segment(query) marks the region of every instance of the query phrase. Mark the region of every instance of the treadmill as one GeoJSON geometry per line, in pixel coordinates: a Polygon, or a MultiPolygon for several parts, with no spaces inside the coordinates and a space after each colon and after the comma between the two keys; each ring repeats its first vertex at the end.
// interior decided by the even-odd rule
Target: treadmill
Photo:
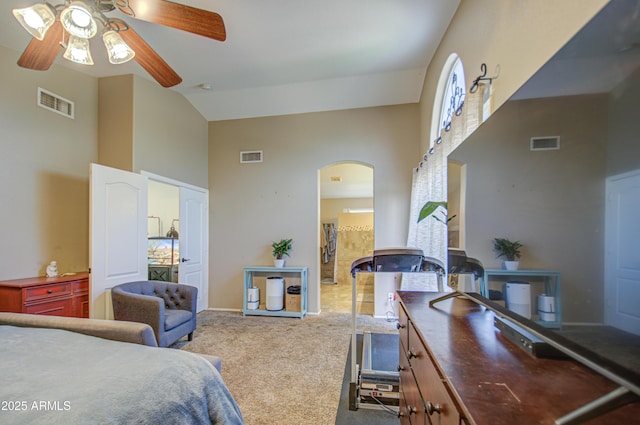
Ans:
{"type": "Polygon", "coordinates": [[[443,264],[439,260],[424,256],[422,250],[413,248],[392,248],[375,250],[371,256],[361,258],[353,262],[351,270],[352,280],[352,318],[351,377],[349,399],[349,409],[366,408],[399,411],[399,375],[397,368],[399,361],[399,334],[373,333],[366,330],[363,334],[362,354],[359,365],[357,361],[356,326],[356,275],[363,272],[374,273],[380,272],[407,273],[429,272],[437,275],[439,292],[443,290],[446,272],[443,264]]]}

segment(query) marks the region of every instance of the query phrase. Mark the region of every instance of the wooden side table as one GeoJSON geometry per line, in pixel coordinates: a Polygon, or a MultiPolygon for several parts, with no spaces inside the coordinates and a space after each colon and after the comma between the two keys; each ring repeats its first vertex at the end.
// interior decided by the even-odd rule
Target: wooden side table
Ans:
{"type": "Polygon", "coordinates": [[[279,316],[296,317],[303,318],[307,312],[307,291],[308,267],[270,267],[248,266],[243,268],[244,274],[243,301],[243,316],[250,315],[279,316]],[[265,278],[279,276],[285,279],[290,278],[299,279],[300,285],[300,306],[299,311],[288,311],[285,309],[274,311],[266,309],[262,303],[262,299],[266,298],[266,289],[261,292],[261,303],[258,309],[247,309],[248,297],[248,289],[254,286],[254,278],[259,277],[265,278]]]}

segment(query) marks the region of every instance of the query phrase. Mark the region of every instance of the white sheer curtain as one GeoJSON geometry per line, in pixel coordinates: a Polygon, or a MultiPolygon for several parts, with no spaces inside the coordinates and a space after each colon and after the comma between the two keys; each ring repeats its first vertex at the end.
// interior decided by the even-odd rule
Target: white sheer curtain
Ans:
{"type": "MultiPolygon", "coordinates": [[[[422,249],[425,256],[440,260],[446,267],[447,261],[447,225],[429,216],[418,224],[418,216],[424,204],[429,201],[439,202],[447,200],[447,159],[449,154],[466,139],[482,122],[483,99],[485,87],[481,83],[476,92],[467,94],[461,114],[453,117],[450,130],[442,132],[441,143],[437,144],[424,155],[418,167],[414,170],[410,212],[410,219],[407,246],[422,249]]],[[[402,289],[411,290],[437,290],[437,283],[435,275],[413,274],[407,273],[402,276],[402,289]]],[[[439,210],[435,213],[446,222],[445,218],[439,210]]]]}

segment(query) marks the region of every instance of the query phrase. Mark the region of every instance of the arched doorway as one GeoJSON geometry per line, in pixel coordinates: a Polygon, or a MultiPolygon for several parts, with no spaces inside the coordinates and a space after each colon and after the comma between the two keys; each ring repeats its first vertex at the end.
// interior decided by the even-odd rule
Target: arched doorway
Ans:
{"type": "MultiPolygon", "coordinates": [[[[351,291],[352,281],[350,273],[351,265],[355,259],[370,255],[374,248],[374,224],[373,167],[367,164],[356,162],[340,162],[323,167],[319,172],[320,207],[319,212],[320,246],[319,259],[320,301],[321,311],[351,311],[351,291]]],[[[374,302],[373,279],[362,279],[358,278],[358,308],[361,313],[373,314],[374,302]]]]}

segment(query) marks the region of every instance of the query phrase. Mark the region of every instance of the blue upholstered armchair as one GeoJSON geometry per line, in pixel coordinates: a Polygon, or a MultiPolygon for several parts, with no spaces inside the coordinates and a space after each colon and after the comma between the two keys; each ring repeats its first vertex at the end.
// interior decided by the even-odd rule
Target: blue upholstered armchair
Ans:
{"type": "Polygon", "coordinates": [[[149,324],[153,329],[159,347],[167,347],[187,334],[190,342],[193,337],[193,333],[196,327],[197,288],[184,284],[179,284],[161,281],[137,281],[123,284],[113,287],[111,292],[114,315],[115,320],[120,320],[138,322],[149,324]]]}

